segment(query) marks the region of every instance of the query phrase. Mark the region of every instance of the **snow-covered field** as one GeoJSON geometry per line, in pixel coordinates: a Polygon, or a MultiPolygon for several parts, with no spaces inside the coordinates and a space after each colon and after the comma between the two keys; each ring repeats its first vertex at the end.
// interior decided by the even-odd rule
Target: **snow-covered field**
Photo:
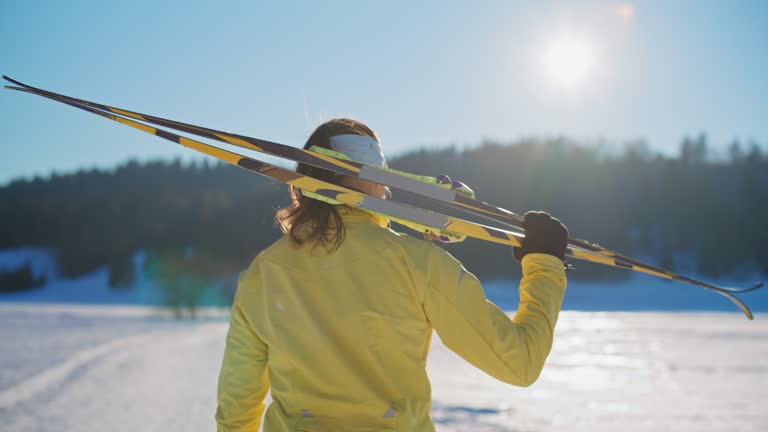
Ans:
{"type": "MultiPolygon", "coordinates": [[[[433,418],[439,431],[768,431],[768,316],[760,313],[752,323],[736,313],[582,312],[564,311],[561,316],[553,352],[539,381],[530,388],[514,388],[495,381],[451,353],[435,337],[427,368],[433,384],[433,418]]],[[[213,431],[216,383],[227,327],[226,318],[211,318],[194,321],[175,321],[144,307],[47,305],[24,303],[0,303],[0,425],[2,431],[213,431]]]]}

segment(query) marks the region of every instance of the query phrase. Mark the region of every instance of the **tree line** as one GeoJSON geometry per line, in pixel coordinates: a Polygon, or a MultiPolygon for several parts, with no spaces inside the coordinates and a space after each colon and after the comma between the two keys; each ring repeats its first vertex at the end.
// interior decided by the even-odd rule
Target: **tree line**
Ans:
{"type": "MultiPolygon", "coordinates": [[[[768,217],[768,158],[758,144],[731,144],[726,158],[713,159],[705,135],[683,140],[678,156],[656,154],[642,141],[627,143],[619,153],[608,154],[599,147],[562,138],[490,142],[463,151],[454,147],[411,152],[390,160],[393,168],[425,175],[447,174],[470,185],[477,193],[477,198],[522,214],[529,209],[548,211],[565,222],[572,234],[629,255],[637,255],[672,270],[697,271],[712,278],[750,267],[768,273],[768,231],[763,224],[768,217]]],[[[164,262],[176,262],[194,251],[196,272],[213,277],[235,274],[246,267],[257,253],[281,236],[274,223],[274,210],[288,204],[287,187],[234,167],[219,163],[182,163],[178,161],[127,162],[113,170],[84,170],[71,174],[13,181],[0,189],[0,249],[37,245],[55,250],[60,275],[78,277],[106,265],[110,268],[110,284],[116,288],[128,286],[135,276],[132,255],[141,248],[156,257],[181,256],[164,262]]],[[[520,274],[508,248],[471,239],[446,248],[482,279],[516,277],[520,274]]],[[[570,277],[588,279],[627,277],[629,272],[578,262],[570,277]]],[[[31,287],[40,283],[24,268],[5,273],[6,280],[26,281],[31,287]]]]}

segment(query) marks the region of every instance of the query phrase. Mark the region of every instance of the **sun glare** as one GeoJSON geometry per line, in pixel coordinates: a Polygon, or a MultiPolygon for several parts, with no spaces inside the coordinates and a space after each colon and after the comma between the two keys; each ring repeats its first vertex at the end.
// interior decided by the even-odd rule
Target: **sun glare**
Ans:
{"type": "Polygon", "coordinates": [[[626,22],[631,22],[634,18],[635,14],[635,10],[634,6],[630,3],[621,3],[616,6],[616,11],[620,18],[626,22]]]}
{"type": "Polygon", "coordinates": [[[552,79],[560,84],[570,86],[574,86],[580,84],[589,79],[590,74],[594,66],[594,55],[591,45],[585,41],[573,38],[565,38],[553,41],[547,49],[545,56],[546,69],[552,79]]]}

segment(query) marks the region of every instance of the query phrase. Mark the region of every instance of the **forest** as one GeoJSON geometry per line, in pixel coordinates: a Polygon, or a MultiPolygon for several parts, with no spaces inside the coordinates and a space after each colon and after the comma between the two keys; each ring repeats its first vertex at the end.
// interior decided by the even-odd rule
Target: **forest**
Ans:
{"type": "MultiPolygon", "coordinates": [[[[546,210],[562,220],[569,228],[571,235],[599,243],[605,247],[678,271],[695,271],[710,277],[728,276],[748,267],[768,273],[768,229],[763,225],[768,218],[768,157],[758,143],[732,142],[725,157],[712,157],[706,135],[683,139],[676,156],[665,156],[654,151],[643,141],[626,142],[618,151],[606,152],[598,146],[561,138],[490,142],[462,150],[453,147],[405,153],[389,161],[392,168],[425,175],[446,174],[467,184],[477,192],[477,198],[521,214],[528,210],[546,210]]],[[[0,188],[0,250],[28,246],[46,247],[55,251],[60,275],[74,278],[109,265],[111,287],[128,286],[135,276],[132,257],[138,249],[148,253],[154,263],[211,278],[231,276],[246,268],[255,255],[281,236],[274,222],[275,210],[289,203],[287,187],[236,167],[210,161],[184,163],[178,161],[130,161],[111,170],[86,169],[71,174],[15,180],[0,188]]],[[[446,248],[482,279],[519,277],[519,268],[507,247],[470,239],[446,248]]],[[[580,279],[620,279],[628,276],[628,271],[579,262],[568,277],[580,279]]],[[[42,284],[26,267],[1,274],[4,290],[26,289],[42,284]]],[[[395,229],[417,235],[403,226],[395,229]]]]}

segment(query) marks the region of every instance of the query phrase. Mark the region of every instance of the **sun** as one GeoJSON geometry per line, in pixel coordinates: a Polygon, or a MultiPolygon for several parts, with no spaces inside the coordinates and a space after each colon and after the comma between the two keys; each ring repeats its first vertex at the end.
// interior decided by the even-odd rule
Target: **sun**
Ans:
{"type": "Polygon", "coordinates": [[[576,86],[588,80],[594,68],[594,54],[592,46],[586,40],[571,37],[567,38],[563,38],[552,41],[546,50],[544,59],[547,72],[554,81],[565,86],[576,86]]]}

